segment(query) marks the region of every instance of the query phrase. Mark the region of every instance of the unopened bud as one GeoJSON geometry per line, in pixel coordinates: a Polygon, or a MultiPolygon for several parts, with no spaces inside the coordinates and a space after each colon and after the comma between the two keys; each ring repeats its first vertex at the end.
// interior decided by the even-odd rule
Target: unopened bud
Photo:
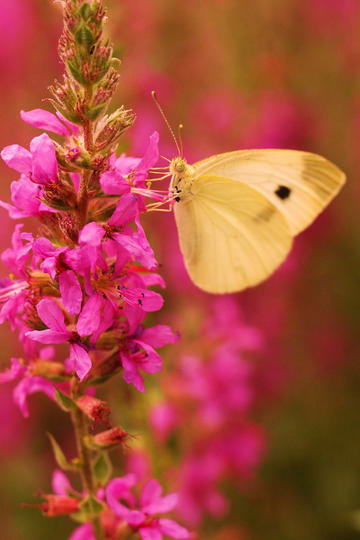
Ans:
{"type": "Polygon", "coordinates": [[[86,437],[86,442],[88,446],[92,448],[105,449],[124,444],[130,435],[120,427],[116,427],[111,429],[101,432],[93,436],[86,437]]]}
{"type": "Polygon", "coordinates": [[[85,414],[93,421],[97,422],[102,420],[108,416],[110,412],[110,410],[106,405],[104,401],[88,395],[84,395],[76,400],[76,404],[81,411],[85,414]]]}
{"type": "Polygon", "coordinates": [[[48,494],[44,494],[45,501],[39,506],[43,514],[48,517],[51,517],[59,515],[71,514],[77,512],[79,509],[80,500],[67,496],[48,494]]]}

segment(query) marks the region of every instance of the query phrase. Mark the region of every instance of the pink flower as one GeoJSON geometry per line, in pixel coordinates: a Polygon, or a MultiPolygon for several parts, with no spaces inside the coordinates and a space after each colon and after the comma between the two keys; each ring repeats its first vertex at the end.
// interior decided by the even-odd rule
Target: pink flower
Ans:
{"type": "Polygon", "coordinates": [[[155,373],[161,370],[162,362],[160,355],[155,351],[155,347],[161,347],[170,343],[175,343],[178,339],[178,335],[172,333],[171,329],[167,326],[163,325],[158,325],[151,328],[145,329],[140,325],[134,335],[125,340],[120,353],[120,358],[123,368],[123,377],[126,382],[133,385],[141,392],[145,392],[143,378],[139,370],[149,373],[155,373]]]}
{"type": "Polygon", "coordinates": [[[155,131],[150,137],[149,144],[142,159],[132,158],[126,157],[124,154],[117,159],[113,160],[112,165],[112,170],[103,173],[100,178],[100,183],[104,193],[112,195],[121,195],[130,191],[130,184],[135,187],[141,187],[145,188],[144,180],[147,178],[149,169],[155,165],[159,158],[158,141],[159,143],[159,134],[155,131]],[[129,179],[124,178],[129,176],[129,179]]]}
{"type": "Polygon", "coordinates": [[[106,489],[106,498],[109,505],[115,513],[117,515],[122,518],[134,529],[138,531],[142,540],[162,540],[163,535],[176,539],[186,539],[190,537],[189,532],[172,520],[163,518],[156,518],[155,514],[168,512],[174,509],[178,502],[178,498],[176,494],[172,494],[165,496],[162,495],[162,489],[159,483],[154,479],[149,480],[144,486],[140,496],[139,505],[139,510],[132,508],[136,505],[136,500],[130,489],[136,484],[136,479],[134,475],[129,474],[123,477],[113,479],[108,485],[106,489]]]}
{"type": "Polygon", "coordinates": [[[30,176],[33,181],[38,184],[47,185],[57,181],[58,179],[58,167],[54,143],[47,134],[43,134],[32,139],[30,145],[30,152],[24,148],[18,145],[11,145],[4,148],[1,153],[2,158],[8,166],[25,175],[30,176]]]}
{"type": "Polygon", "coordinates": [[[11,367],[0,374],[0,383],[3,383],[15,380],[21,377],[21,381],[15,386],[13,393],[13,398],[15,403],[21,411],[24,417],[29,417],[29,411],[27,403],[27,396],[37,392],[44,392],[50,399],[54,400],[55,391],[52,383],[45,379],[39,376],[33,376],[28,371],[27,367],[21,364],[17,358],[11,358],[11,367]]]}
{"type": "Polygon", "coordinates": [[[1,201],[0,202],[0,206],[8,210],[9,216],[13,219],[17,219],[27,217],[40,215],[41,212],[56,212],[39,200],[41,199],[43,192],[42,186],[31,181],[25,174],[21,174],[20,179],[11,183],[11,199],[14,205],[1,201]]]}
{"type": "Polygon", "coordinates": [[[73,333],[67,330],[64,319],[64,315],[57,303],[50,299],[43,299],[37,305],[37,310],[39,317],[49,329],[38,331],[39,330],[30,331],[25,334],[30,339],[46,344],[58,344],[70,341],[70,362],[77,374],[82,381],[91,369],[91,360],[89,355],[80,341],[73,333]]]}

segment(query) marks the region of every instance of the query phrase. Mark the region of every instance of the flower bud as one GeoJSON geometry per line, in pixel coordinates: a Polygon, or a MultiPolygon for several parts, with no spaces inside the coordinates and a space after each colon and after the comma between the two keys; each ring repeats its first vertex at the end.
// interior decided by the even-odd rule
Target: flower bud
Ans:
{"type": "Polygon", "coordinates": [[[80,502],[79,500],[72,497],[60,495],[46,494],[45,493],[44,497],[46,501],[41,504],[40,507],[43,514],[48,517],[52,517],[58,515],[72,514],[78,511],[80,502]]]}
{"type": "Polygon", "coordinates": [[[93,436],[86,437],[86,445],[92,448],[106,449],[123,444],[125,443],[129,436],[129,434],[120,427],[117,427],[101,432],[93,436]]]}
{"type": "Polygon", "coordinates": [[[85,414],[93,421],[97,422],[107,417],[110,413],[110,409],[106,406],[106,402],[96,398],[88,395],[84,395],[76,400],[76,404],[81,411],[85,414]]]}

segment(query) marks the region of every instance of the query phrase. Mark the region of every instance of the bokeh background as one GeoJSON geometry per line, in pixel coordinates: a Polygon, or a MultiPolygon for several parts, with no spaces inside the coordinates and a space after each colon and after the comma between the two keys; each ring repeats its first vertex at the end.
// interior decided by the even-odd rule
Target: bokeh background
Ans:
{"type": "MultiPolygon", "coordinates": [[[[243,148],[272,147],[304,149],[325,155],[346,171],[349,180],[344,190],[310,229],[300,235],[288,260],[265,284],[231,297],[215,298],[196,290],[185,274],[170,214],[152,213],[143,219],[167,283],[166,306],[153,322],[170,323],[183,334],[179,344],[163,352],[164,372],[147,380],[148,394],[139,397],[118,378],[102,390],[110,398],[116,420],[136,435],[127,452],[114,457],[119,473],[132,469],[145,476],[150,470],[170,488],[181,491],[180,517],[204,540],[350,540],[360,538],[360,360],[359,332],[360,314],[360,187],[360,6],[358,0],[181,0],[105,0],[109,10],[108,31],[122,64],[122,79],[116,102],[135,109],[139,119],[121,144],[121,149],[139,157],[155,128],[161,135],[161,153],[171,159],[176,149],[149,94],[154,88],[173,126],[182,121],[185,154],[190,162],[215,153],[243,148]]],[[[62,414],[42,396],[31,397],[31,418],[25,421],[12,403],[10,386],[0,387],[0,509],[1,537],[9,540],[47,539],[65,539],[73,527],[66,517],[47,521],[33,509],[20,506],[22,502],[37,502],[36,491],[50,492],[50,479],[54,463],[44,431],[52,431],[72,449],[71,431],[62,414]]],[[[55,50],[62,25],[60,7],[49,0],[0,0],[0,146],[16,143],[26,146],[36,130],[20,122],[19,109],[49,108],[47,88],[62,70],[55,50]]],[[[2,367],[19,349],[7,326],[0,329],[2,367]]],[[[13,172],[1,164],[0,197],[8,202],[13,172]]],[[[9,245],[13,224],[1,209],[0,248],[9,245]]]]}

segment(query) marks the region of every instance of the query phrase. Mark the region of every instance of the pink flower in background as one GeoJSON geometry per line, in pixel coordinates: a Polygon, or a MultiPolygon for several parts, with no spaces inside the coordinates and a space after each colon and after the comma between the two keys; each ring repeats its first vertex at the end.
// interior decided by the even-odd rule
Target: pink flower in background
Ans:
{"type": "Polygon", "coordinates": [[[159,518],[155,517],[157,514],[166,513],[174,509],[178,502],[178,498],[176,494],[162,496],[162,489],[159,483],[154,479],[149,480],[143,488],[139,500],[139,506],[136,505],[136,500],[130,489],[135,485],[136,480],[134,475],[129,474],[124,477],[112,479],[106,489],[106,498],[109,505],[116,515],[124,519],[133,529],[138,531],[142,540],[162,540],[163,535],[176,539],[183,539],[190,538],[189,532],[174,521],[166,518],[159,518]],[[119,501],[119,499],[125,503],[119,501]]]}

